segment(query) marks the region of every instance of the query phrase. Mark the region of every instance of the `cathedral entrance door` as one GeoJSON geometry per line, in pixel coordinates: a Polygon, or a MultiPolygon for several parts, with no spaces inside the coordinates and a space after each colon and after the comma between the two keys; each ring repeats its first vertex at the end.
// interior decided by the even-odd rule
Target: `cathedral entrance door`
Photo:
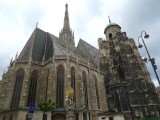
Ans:
{"type": "Polygon", "coordinates": [[[60,113],[58,113],[53,115],[52,114],[52,119],[50,120],[66,120],[65,115],[60,113]]]}

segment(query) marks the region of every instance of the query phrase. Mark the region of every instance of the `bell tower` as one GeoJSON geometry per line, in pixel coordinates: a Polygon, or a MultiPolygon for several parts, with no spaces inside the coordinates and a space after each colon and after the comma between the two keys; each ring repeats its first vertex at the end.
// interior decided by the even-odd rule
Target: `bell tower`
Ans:
{"type": "Polygon", "coordinates": [[[111,110],[124,113],[125,120],[126,119],[134,119],[137,117],[141,118],[149,116],[154,115],[156,116],[159,110],[158,106],[158,102],[155,101],[159,99],[156,96],[156,92],[153,86],[154,86],[153,82],[152,82],[149,74],[144,63],[143,62],[139,53],[136,45],[133,39],[127,37],[126,32],[121,32],[121,28],[118,24],[112,23],[109,19],[109,23],[106,27],[104,31],[105,37],[106,35],[106,41],[101,38],[98,39],[100,54],[100,67],[104,74],[104,80],[105,86],[108,105],[108,109],[111,110]],[[154,102],[154,110],[150,110],[153,108],[149,105],[152,103],[153,104],[154,102]],[[148,111],[156,111],[152,113],[148,111]]]}
{"type": "Polygon", "coordinates": [[[74,36],[74,32],[71,30],[69,20],[68,5],[69,4],[65,4],[65,10],[64,23],[63,27],[59,34],[59,38],[60,40],[65,42],[71,45],[75,46],[74,36]]]}
{"type": "Polygon", "coordinates": [[[117,33],[121,33],[121,28],[118,24],[114,23],[111,22],[110,17],[109,19],[109,23],[106,27],[104,31],[105,37],[106,35],[106,40],[111,40],[118,35],[117,34],[117,33]]]}

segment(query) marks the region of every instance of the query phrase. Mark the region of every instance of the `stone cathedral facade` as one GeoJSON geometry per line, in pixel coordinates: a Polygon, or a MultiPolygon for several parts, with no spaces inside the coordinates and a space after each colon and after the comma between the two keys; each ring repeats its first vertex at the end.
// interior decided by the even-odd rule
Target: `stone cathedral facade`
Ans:
{"type": "MultiPolygon", "coordinates": [[[[48,120],[128,120],[150,116],[160,116],[160,103],[154,86],[144,63],[143,62],[133,39],[128,38],[125,32],[121,32],[121,28],[118,24],[110,23],[105,28],[104,32],[106,39],[99,38],[98,40],[99,50],[80,38],[79,43],[75,48],[74,34],[70,27],[68,9],[68,3],[65,7],[64,25],[58,37],[55,36],[38,28],[35,29],[23,49],[18,56],[16,55],[15,59],[11,61],[7,72],[3,74],[2,79],[0,82],[0,120],[27,120],[28,108],[31,103],[36,105],[49,100],[55,100],[57,106],[53,110],[47,113],[48,120]],[[74,92],[72,101],[73,105],[71,110],[67,109],[66,98],[67,94],[66,92],[68,88],[72,88],[74,92]],[[71,116],[68,115],[69,111],[73,113],[71,116]]],[[[42,112],[37,109],[34,114],[33,120],[38,120],[42,119],[42,112]]]]}

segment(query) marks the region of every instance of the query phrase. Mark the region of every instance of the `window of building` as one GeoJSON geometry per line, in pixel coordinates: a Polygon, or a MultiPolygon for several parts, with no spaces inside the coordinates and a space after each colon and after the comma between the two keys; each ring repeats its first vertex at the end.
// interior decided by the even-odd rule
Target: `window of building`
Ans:
{"type": "Polygon", "coordinates": [[[98,88],[98,82],[96,76],[94,74],[95,86],[96,92],[97,104],[98,109],[100,109],[99,99],[98,88]]]}
{"type": "Polygon", "coordinates": [[[83,70],[82,74],[82,78],[83,86],[84,100],[84,103],[85,107],[88,107],[88,98],[87,85],[87,76],[85,72],[83,70]]]}
{"type": "Polygon", "coordinates": [[[112,35],[113,34],[109,33],[109,40],[112,40],[112,35]]]}
{"type": "Polygon", "coordinates": [[[37,84],[38,72],[37,71],[33,71],[31,75],[30,85],[28,97],[28,101],[27,105],[28,107],[31,103],[34,104],[35,104],[35,102],[36,90],[37,84]]]}
{"type": "Polygon", "coordinates": [[[56,91],[57,89],[56,94],[56,104],[57,106],[55,107],[59,108],[63,108],[64,104],[64,67],[61,65],[60,64],[57,68],[57,87],[56,91]]]}
{"type": "Polygon", "coordinates": [[[16,79],[14,89],[12,98],[11,103],[10,109],[11,108],[15,108],[19,106],[19,103],[21,95],[23,81],[24,75],[24,71],[22,68],[20,69],[16,72],[16,79]]]}
{"type": "Polygon", "coordinates": [[[113,117],[109,117],[109,120],[113,120],[113,117]]]}
{"type": "Polygon", "coordinates": [[[83,113],[83,120],[87,120],[87,113],[83,113]]]}
{"type": "Polygon", "coordinates": [[[76,106],[76,93],[75,95],[76,91],[75,76],[75,68],[73,66],[71,69],[71,87],[72,87],[74,91],[74,95],[73,100],[76,106]]]}
{"type": "Polygon", "coordinates": [[[121,105],[120,101],[119,94],[120,93],[116,92],[114,94],[114,100],[117,110],[117,112],[121,112],[121,105]]]}
{"type": "Polygon", "coordinates": [[[123,111],[128,111],[129,109],[129,102],[128,101],[129,97],[127,92],[125,88],[123,87],[121,87],[119,91],[120,99],[121,103],[121,107],[123,111]]]}

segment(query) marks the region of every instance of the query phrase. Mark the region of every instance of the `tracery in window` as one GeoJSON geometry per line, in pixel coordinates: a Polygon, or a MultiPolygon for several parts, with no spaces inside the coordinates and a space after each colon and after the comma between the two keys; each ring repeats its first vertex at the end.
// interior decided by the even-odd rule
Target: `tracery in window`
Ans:
{"type": "Polygon", "coordinates": [[[96,92],[97,105],[98,109],[100,109],[99,97],[98,90],[98,82],[96,76],[94,75],[95,86],[96,92]]]}
{"type": "Polygon", "coordinates": [[[75,68],[73,66],[71,69],[71,86],[73,89],[74,93],[73,100],[76,106],[76,96],[75,92],[76,94],[76,89],[75,76],[75,68]]]}
{"type": "Polygon", "coordinates": [[[87,76],[85,72],[83,70],[82,75],[83,88],[84,100],[84,106],[87,107],[88,107],[88,98],[87,85],[87,76]]]}
{"type": "Polygon", "coordinates": [[[14,108],[19,107],[19,105],[21,94],[23,82],[24,76],[24,71],[22,68],[20,69],[16,72],[16,79],[14,87],[13,96],[12,97],[11,104],[10,108],[14,108]]]}
{"type": "Polygon", "coordinates": [[[33,71],[31,75],[30,86],[29,90],[28,99],[27,105],[28,107],[31,103],[34,104],[35,104],[36,88],[37,86],[38,72],[36,71],[37,70],[33,71]]]}
{"type": "Polygon", "coordinates": [[[57,106],[55,107],[59,108],[63,108],[64,106],[64,67],[61,65],[60,64],[57,68],[57,87],[56,91],[57,89],[56,94],[56,104],[57,106]]]}

